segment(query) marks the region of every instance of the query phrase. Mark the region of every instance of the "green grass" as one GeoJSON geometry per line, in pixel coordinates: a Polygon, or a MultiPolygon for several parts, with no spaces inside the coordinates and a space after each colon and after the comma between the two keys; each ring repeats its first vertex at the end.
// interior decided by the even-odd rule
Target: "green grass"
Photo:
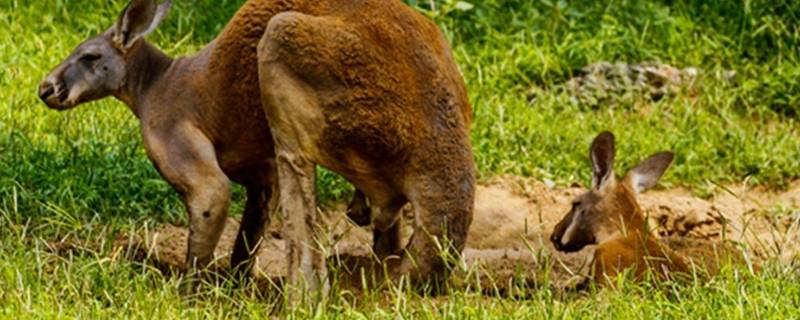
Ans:
{"type": "MultiPolygon", "coordinates": [[[[664,149],[675,150],[678,158],[663,183],[701,190],[708,184],[744,181],[780,188],[800,175],[800,1],[747,1],[532,1],[490,0],[478,2],[438,1],[433,11],[428,1],[408,1],[433,18],[445,30],[468,84],[475,113],[472,138],[481,179],[504,173],[551,179],[560,184],[588,181],[587,149],[592,137],[601,130],[612,130],[617,134],[621,166],[628,167],[648,154],[664,149]],[[711,74],[728,70],[738,71],[735,84],[706,78],[697,97],[681,94],[653,103],[640,99],[594,109],[570,102],[568,95],[548,90],[573,75],[581,66],[602,60],[631,62],[660,61],[680,67],[698,66],[711,74]],[[543,91],[533,103],[526,97],[532,88],[543,91]]],[[[48,110],[35,97],[37,82],[77,44],[111,25],[124,1],[78,0],[63,1],[1,0],[0,5],[0,306],[1,317],[60,318],[83,317],[190,317],[250,315],[267,318],[271,305],[256,295],[235,290],[209,289],[209,297],[192,306],[181,301],[175,280],[145,266],[122,260],[108,261],[111,240],[120,232],[154,223],[185,221],[182,204],[145,157],[136,120],[123,104],[107,99],[63,113],[48,110]],[[62,257],[47,252],[44,243],[71,235],[101,245],[62,257]]],[[[535,291],[525,300],[480,297],[470,293],[455,293],[447,301],[424,299],[403,291],[382,303],[353,303],[347,294],[333,303],[320,318],[468,317],[477,318],[669,317],[796,318],[800,287],[796,274],[774,271],[743,282],[732,275],[710,282],[661,291],[631,284],[620,291],[557,299],[549,290],[535,291]]],[[[171,15],[150,39],[172,55],[191,54],[213,39],[242,1],[177,1],[171,15]]],[[[350,194],[348,185],[324,170],[318,187],[324,200],[342,200],[350,194]]],[[[242,190],[236,189],[233,213],[241,212],[242,190]]]]}

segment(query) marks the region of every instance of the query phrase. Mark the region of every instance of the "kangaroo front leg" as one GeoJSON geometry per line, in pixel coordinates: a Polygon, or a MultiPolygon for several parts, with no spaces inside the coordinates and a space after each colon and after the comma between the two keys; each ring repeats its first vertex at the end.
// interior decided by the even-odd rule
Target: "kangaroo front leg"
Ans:
{"type": "Polygon", "coordinates": [[[470,170],[460,173],[448,172],[444,174],[435,172],[416,182],[411,190],[410,199],[415,211],[415,230],[398,267],[392,275],[395,279],[404,275],[409,277],[413,284],[430,284],[432,289],[440,291],[447,280],[452,265],[458,261],[466,244],[467,232],[471,223],[474,198],[474,175],[470,170]]]}
{"type": "Polygon", "coordinates": [[[229,202],[230,187],[227,178],[219,173],[207,173],[192,180],[190,188],[186,196],[186,205],[188,209],[190,221],[187,258],[187,264],[192,267],[205,267],[213,260],[213,253],[225,225],[229,202]]]}
{"type": "Polygon", "coordinates": [[[319,218],[316,210],[315,191],[315,175],[314,164],[306,159],[291,153],[278,150],[277,161],[279,192],[279,208],[284,220],[284,236],[287,242],[288,254],[288,263],[289,289],[291,295],[301,296],[303,292],[318,293],[324,297],[328,290],[328,283],[324,252],[321,249],[315,235],[315,230],[319,225],[319,218]]]}
{"type": "Polygon", "coordinates": [[[243,215],[231,258],[231,267],[235,275],[240,279],[249,274],[253,265],[252,257],[258,250],[263,233],[264,228],[269,224],[270,218],[270,214],[267,203],[271,194],[272,186],[257,187],[251,186],[247,186],[247,198],[243,215]]]}
{"type": "Polygon", "coordinates": [[[214,250],[225,225],[230,197],[230,181],[220,168],[217,162],[214,146],[200,130],[188,124],[184,124],[173,128],[165,133],[144,128],[143,132],[146,148],[149,155],[162,175],[181,194],[189,215],[189,233],[187,259],[187,266],[204,268],[212,261],[214,250]]]}

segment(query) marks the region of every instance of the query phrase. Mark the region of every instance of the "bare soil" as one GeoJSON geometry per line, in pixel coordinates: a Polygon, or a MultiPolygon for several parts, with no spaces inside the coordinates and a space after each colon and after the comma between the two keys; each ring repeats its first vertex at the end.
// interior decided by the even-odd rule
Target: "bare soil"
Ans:
{"type": "MultiPolygon", "coordinates": [[[[577,253],[565,254],[556,251],[548,240],[551,230],[567,211],[573,197],[583,191],[583,187],[552,188],[539,181],[506,175],[478,186],[473,221],[463,258],[454,275],[455,282],[480,286],[484,289],[505,288],[513,281],[524,281],[531,285],[540,285],[546,279],[558,286],[567,285],[581,273],[594,249],[589,247],[577,253]]],[[[720,187],[709,199],[698,198],[687,189],[655,190],[641,194],[640,204],[649,217],[653,232],[674,249],[692,256],[703,256],[721,246],[737,248],[754,261],[776,259],[783,264],[794,264],[799,257],[800,229],[800,181],[782,193],[739,185],[720,187]]],[[[125,237],[117,245],[136,249],[133,257],[147,260],[159,266],[183,270],[188,232],[184,226],[162,225],[156,229],[125,237]]],[[[353,257],[370,260],[371,231],[351,224],[344,214],[345,205],[337,205],[322,211],[327,232],[325,249],[332,258],[340,263],[353,257]]],[[[263,239],[253,272],[255,278],[278,279],[286,273],[284,240],[271,236],[263,239]]],[[[230,218],[216,252],[215,268],[226,268],[239,222],[230,218]]]]}

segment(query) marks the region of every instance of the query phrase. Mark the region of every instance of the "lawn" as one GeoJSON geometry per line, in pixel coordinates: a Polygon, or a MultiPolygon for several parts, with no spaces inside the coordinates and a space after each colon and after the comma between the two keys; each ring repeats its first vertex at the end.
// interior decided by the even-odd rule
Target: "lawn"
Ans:
{"type": "MultiPolygon", "coordinates": [[[[611,129],[617,136],[621,167],[628,167],[646,155],[666,149],[676,151],[676,161],[660,185],[686,187],[701,195],[714,186],[742,182],[779,189],[800,178],[800,1],[714,1],[670,0],[656,1],[529,1],[507,0],[418,2],[407,1],[436,21],[448,37],[468,85],[475,116],[471,134],[481,181],[503,173],[550,180],[559,185],[589,182],[587,145],[598,132],[611,129]],[[560,87],[585,65],[601,61],[634,63],[656,61],[682,68],[701,68],[697,92],[681,91],[656,101],[636,95],[593,106],[576,101],[560,87]],[[735,70],[733,81],[714,76],[735,70]]],[[[145,156],[135,116],[121,103],[108,99],[61,113],[47,109],[36,97],[37,83],[81,41],[110,27],[126,1],[80,0],[62,1],[0,0],[0,315],[4,318],[144,318],[269,317],[283,300],[263,297],[249,290],[209,287],[201,298],[188,302],[179,295],[179,280],[143,264],[113,258],[111,242],[119,233],[161,223],[183,223],[187,219],[177,196],[159,176],[145,156]],[[79,239],[86,245],[59,255],[46,244],[67,237],[79,239]]],[[[712,281],[660,286],[625,284],[621,289],[562,296],[544,288],[516,298],[483,296],[472,292],[454,292],[447,297],[427,298],[404,290],[355,296],[343,291],[325,308],[317,311],[301,308],[278,314],[296,317],[337,318],[633,318],[800,318],[800,283],[797,272],[769,265],[758,277],[729,272],[712,281]]],[[[176,8],[150,40],[172,55],[192,54],[213,38],[244,0],[175,0],[176,8]]],[[[346,200],[352,191],[342,180],[321,169],[318,190],[325,202],[346,200]]],[[[236,188],[232,213],[241,213],[243,192],[236,188]]]]}

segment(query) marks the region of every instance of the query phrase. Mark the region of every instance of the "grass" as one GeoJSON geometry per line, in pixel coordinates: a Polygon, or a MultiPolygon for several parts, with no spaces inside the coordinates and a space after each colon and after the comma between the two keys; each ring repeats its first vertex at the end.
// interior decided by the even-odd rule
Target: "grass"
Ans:
{"type": "MultiPolygon", "coordinates": [[[[618,137],[621,166],[628,167],[646,155],[664,149],[676,150],[678,159],[662,183],[700,190],[710,184],[744,181],[781,189],[800,175],[800,3],[788,0],[718,1],[667,0],[657,1],[529,1],[491,0],[470,2],[446,0],[430,5],[430,1],[408,1],[439,23],[450,39],[469,88],[475,114],[472,137],[481,179],[500,174],[524,175],[565,184],[588,181],[587,150],[591,138],[601,130],[613,130],[618,137]],[[654,102],[640,98],[595,108],[571,102],[567,94],[552,90],[589,62],[606,61],[659,61],[681,67],[700,67],[707,75],[735,69],[738,78],[733,84],[704,76],[698,96],[682,93],[654,102]],[[533,102],[527,96],[532,89],[541,92],[533,102]]],[[[0,316],[29,318],[162,317],[269,317],[270,302],[246,291],[209,288],[208,298],[192,306],[181,301],[175,278],[165,276],[145,265],[110,258],[110,241],[120,232],[158,223],[185,221],[185,213],[176,195],[155,171],[144,154],[136,120],[123,104],[107,99],[62,114],[46,109],[35,97],[37,82],[82,40],[109,27],[125,3],[96,0],[53,1],[7,0],[0,1],[0,132],[0,316]],[[70,235],[97,244],[65,255],[51,254],[45,244],[70,235]]],[[[645,285],[629,285],[620,290],[563,299],[546,290],[535,291],[526,299],[503,299],[458,292],[446,299],[427,299],[408,292],[392,293],[390,298],[358,303],[343,293],[323,312],[296,310],[295,317],[338,318],[505,318],[662,317],[797,318],[800,290],[796,273],[775,270],[743,282],[733,274],[712,281],[655,291],[645,285]]],[[[150,39],[173,56],[194,53],[216,35],[243,0],[176,1],[176,9],[150,39]]],[[[319,191],[326,201],[343,200],[351,193],[346,183],[322,170],[319,191]]],[[[233,213],[241,212],[242,192],[236,189],[233,213]]]]}

